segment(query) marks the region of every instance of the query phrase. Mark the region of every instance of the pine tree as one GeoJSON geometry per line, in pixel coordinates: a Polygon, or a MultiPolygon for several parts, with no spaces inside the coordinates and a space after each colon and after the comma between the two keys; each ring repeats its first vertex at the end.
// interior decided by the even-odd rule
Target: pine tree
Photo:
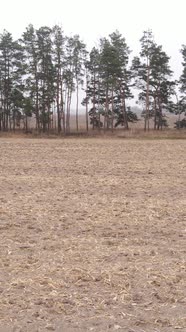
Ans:
{"type": "Polygon", "coordinates": [[[149,83],[150,79],[151,63],[152,51],[154,44],[153,38],[154,40],[154,38],[151,30],[147,30],[143,32],[143,36],[140,40],[141,44],[141,50],[140,55],[141,59],[137,57],[136,56],[133,60],[132,69],[134,73],[134,76],[137,76],[140,80],[141,81],[142,80],[143,82],[134,82],[139,86],[137,87],[143,88],[144,91],[145,89],[145,124],[144,128],[145,132],[148,128],[149,130],[150,110],[150,102],[149,83]]]}
{"type": "Polygon", "coordinates": [[[64,102],[66,110],[66,133],[70,133],[70,120],[71,110],[72,94],[75,90],[75,85],[74,78],[75,80],[74,63],[73,53],[74,51],[74,41],[73,37],[68,37],[65,46],[65,61],[64,74],[65,94],[65,98],[64,102]]]}
{"type": "Polygon", "coordinates": [[[39,59],[38,65],[39,93],[40,101],[39,99],[40,117],[40,121],[42,125],[43,132],[50,129],[51,119],[51,104],[53,103],[55,94],[54,82],[55,78],[55,68],[52,61],[52,30],[49,28],[44,26],[36,30],[37,39],[38,55],[38,61],[39,59]]]}
{"type": "Polygon", "coordinates": [[[100,50],[94,47],[91,51],[89,55],[89,59],[87,62],[86,67],[87,73],[86,78],[87,76],[86,83],[87,81],[86,92],[86,98],[84,101],[86,105],[87,111],[88,113],[88,104],[91,103],[91,107],[89,111],[90,120],[90,124],[92,124],[93,129],[98,128],[100,129],[102,126],[101,115],[102,111],[101,104],[101,97],[102,93],[101,89],[100,68],[100,50]]]}
{"type": "Polygon", "coordinates": [[[121,125],[128,130],[128,121],[132,121],[131,112],[127,109],[126,100],[133,97],[130,90],[131,86],[131,79],[132,77],[131,72],[128,68],[128,64],[130,51],[125,40],[117,30],[106,38],[100,39],[100,49],[93,48],[90,54],[90,58],[87,65],[88,71],[88,85],[86,89],[86,97],[83,102],[86,106],[88,102],[92,102],[92,107],[89,112],[90,117],[93,128],[102,126],[101,117],[102,115],[104,118],[104,130],[114,127],[114,120],[116,120],[117,125],[121,125]]]}
{"type": "Polygon", "coordinates": [[[131,72],[128,67],[129,57],[131,51],[128,46],[124,37],[116,30],[115,32],[110,35],[111,43],[113,50],[114,57],[113,58],[113,67],[114,71],[112,77],[112,89],[115,85],[115,92],[112,91],[112,107],[116,117],[116,121],[117,125],[122,125],[126,129],[128,129],[128,122],[132,121],[137,118],[130,109],[126,107],[126,100],[133,98],[131,91],[131,82],[132,76],[131,72]]]}
{"type": "Polygon", "coordinates": [[[174,113],[178,115],[178,119],[175,124],[177,129],[184,128],[186,127],[186,120],[184,117],[181,121],[181,114],[185,114],[183,115],[186,116],[186,45],[182,45],[181,52],[183,60],[182,62],[183,70],[179,80],[177,83],[178,89],[180,93],[175,93],[176,99],[176,103],[172,103],[171,105],[171,109],[172,109],[174,113]],[[181,96],[180,94],[181,92],[181,96]]]}
{"type": "Polygon", "coordinates": [[[170,97],[173,93],[173,88],[174,82],[170,81],[170,78],[172,74],[169,64],[169,58],[166,53],[162,50],[162,46],[157,45],[153,40],[152,31],[146,31],[141,39],[142,49],[140,54],[142,58],[134,57],[132,65],[133,75],[137,78],[135,82],[137,87],[142,91],[139,96],[139,100],[145,103],[145,124],[144,129],[149,131],[150,123],[150,119],[153,115],[154,119],[154,129],[158,129],[162,128],[164,122],[163,115],[163,109],[168,111],[168,106],[170,97]]]}
{"type": "Polygon", "coordinates": [[[65,44],[65,35],[64,37],[63,31],[61,27],[56,25],[57,26],[54,26],[52,31],[53,33],[53,45],[54,59],[54,63],[56,75],[55,79],[56,89],[56,94],[57,116],[57,121],[58,133],[60,133],[62,128],[61,119],[63,122],[63,131],[65,134],[65,120],[64,99],[64,76],[65,56],[65,52],[64,48],[65,44]]]}
{"type": "Polygon", "coordinates": [[[181,54],[182,54],[183,62],[182,61],[183,70],[182,74],[180,78],[180,83],[181,85],[180,89],[183,94],[186,95],[186,45],[182,45],[181,54]]]}
{"type": "Polygon", "coordinates": [[[12,63],[14,56],[14,46],[12,36],[10,33],[5,30],[4,30],[2,34],[0,36],[0,63],[1,85],[1,106],[2,112],[1,116],[2,128],[4,130],[8,130],[9,126],[11,128],[10,116],[11,108],[11,95],[12,87],[13,83],[12,78],[13,63],[12,63]]]}
{"type": "Polygon", "coordinates": [[[12,123],[15,131],[16,123],[16,119],[21,118],[22,106],[22,102],[24,89],[23,80],[23,75],[25,74],[24,65],[24,60],[23,49],[18,41],[13,41],[12,35],[8,31],[4,30],[0,37],[0,72],[1,80],[0,78],[1,100],[1,114],[0,121],[1,123],[0,128],[4,130],[12,129],[12,123]]]}
{"type": "Polygon", "coordinates": [[[34,25],[30,25],[25,29],[27,30],[23,33],[22,40],[22,44],[24,48],[24,50],[26,61],[25,60],[26,67],[25,88],[27,97],[31,99],[33,104],[33,113],[35,114],[36,118],[36,128],[40,130],[40,120],[39,99],[39,51],[36,32],[33,26],[34,25]]]}
{"type": "Polygon", "coordinates": [[[83,84],[84,77],[85,73],[85,68],[84,68],[86,56],[87,52],[86,53],[86,48],[85,44],[81,41],[79,35],[75,35],[73,38],[73,64],[75,80],[76,90],[76,128],[78,132],[79,126],[78,122],[79,106],[79,86],[82,86],[83,84]]]}
{"type": "Polygon", "coordinates": [[[12,77],[13,85],[12,90],[11,99],[13,122],[13,128],[15,131],[16,124],[16,120],[18,125],[20,126],[20,120],[24,119],[24,98],[25,90],[24,79],[23,79],[26,73],[24,50],[20,42],[21,41],[15,41],[14,44],[14,51],[13,68],[12,77]]]}

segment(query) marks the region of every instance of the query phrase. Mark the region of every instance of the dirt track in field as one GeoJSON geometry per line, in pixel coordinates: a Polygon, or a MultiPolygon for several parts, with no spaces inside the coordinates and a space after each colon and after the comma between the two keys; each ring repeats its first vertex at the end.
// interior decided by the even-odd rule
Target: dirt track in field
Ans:
{"type": "Polygon", "coordinates": [[[186,140],[165,140],[81,139],[49,140],[45,139],[16,139],[0,138],[0,331],[22,332],[51,331],[65,332],[88,331],[159,332],[186,331],[186,156],[186,140]]]}

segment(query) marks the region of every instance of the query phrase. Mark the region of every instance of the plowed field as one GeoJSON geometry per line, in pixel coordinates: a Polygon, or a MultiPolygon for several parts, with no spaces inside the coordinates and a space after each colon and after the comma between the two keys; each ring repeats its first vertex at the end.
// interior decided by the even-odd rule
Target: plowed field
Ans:
{"type": "Polygon", "coordinates": [[[91,138],[83,139],[22,139],[0,138],[0,331],[23,332],[55,331],[62,332],[90,331],[97,332],[113,331],[134,332],[159,332],[186,331],[186,140],[139,140],[91,138]]]}

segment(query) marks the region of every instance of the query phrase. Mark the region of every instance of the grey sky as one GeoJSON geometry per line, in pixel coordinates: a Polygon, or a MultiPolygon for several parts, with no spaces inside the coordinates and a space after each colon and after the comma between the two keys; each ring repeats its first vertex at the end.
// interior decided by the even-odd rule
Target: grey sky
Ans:
{"type": "Polygon", "coordinates": [[[186,44],[185,29],[184,22],[185,24],[186,0],[104,0],[54,0],[50,1],[44,0],[7,0],[1,3],[0,24],[0,32],[5,29],[12,33],[15,38],[20,37],[26,26],[31,23],[37,28],[43,25],[53,26],[55,24],[61,24],[66,35],[79,34],[86,43],[89,49],[98,43],[99,38],[106,36],[117,29],[120,31],[125,38],[132,51],[131,58],[139,53],[140,47],[139,39],[141,38],[143,31],[149,28],[152,29],[156,43],[163,45],[163,48],[171,58],[171,68],[173,69],[175,78],[178,79],[182,71],[180,48],[182,44],[186,44]]]}
{"type": "Polygon", "coordinates": [[[181,67],[180,63],[181,59],[179,52],[182,44],[186,43],[185,31],[184,26],[185,19],[186,1],[182,0],[109,0],[54,0],[50,1],[42,0],[6,0],[1,4],[0,25],[1,32],[4,28],[13,33],[16,38],[19,37],[29,23],[33,23],[35,27],[47,25],[61,24],[66,34],[73,34],[78,33],[87,44],[90,47],[97,43],[99,38],[107,35],[117,29],[124,35],[129,45],[133,51],[132,56],[136,55],[139,50],[139,40],[144,30],[148,28],[152,29],[157,43],[162,44],[165,50],[171,58],[171,64],[177,79],[181,72],[181,67]]]}

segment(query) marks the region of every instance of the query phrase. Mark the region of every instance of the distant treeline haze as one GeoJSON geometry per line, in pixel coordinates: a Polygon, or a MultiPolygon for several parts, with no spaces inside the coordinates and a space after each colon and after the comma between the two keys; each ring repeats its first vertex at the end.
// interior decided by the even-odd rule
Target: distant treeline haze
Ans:
{"type": "Polygon", "coordinates": [[[90,124],[93,129],[113,130],[116,126],[121,126],[125,129],[129,129],[129,123],[138,121],[137,115],[130,106],[130,101],[133,97],[132,92],[135,87],[138,92],[138,104],[142,111],[142,116],[144,120],[144,129],[148,130],[152,124],[155,130],[161,129],[167,125],[165,112],[171,112],[178,115],[176,124],[177,128],[186,127],[185,113],[186,107],[186,45],[180,46],[183,59],[183,72],[178,82],[172,79],[173,73],[169,64],[170,57],[163,51],[162,46],[156,44],[151,30],[144,31],[140,40],[141,46],[140,54],[129,61],[131,51],[128,46],[124,37],[117,30],[105,38],[100,38],[99,47],[94,47],[89,53],[85,44],[77,34],[72,37],[66,36],[61,27],[56,25],[52,28],[46,26],[36,29],[30,24],[23,33],[19,40],[14,40],[11,33],[4,31],[0,36],[0,131],[14,130],[20,127],[27,131],[31,129],[28,125],[30,117],[35,119],[35,127],[38,131],[49,132],[55,129],[60,133],[70,133],[70,121],[72,110],[72,99],[76,104],[76,129],[79,130],[79,104],[83,105],[85,111],[86,127],[87,132],[90,124]],[[79,100],[84,90],[84,99],[79,100]]]}

